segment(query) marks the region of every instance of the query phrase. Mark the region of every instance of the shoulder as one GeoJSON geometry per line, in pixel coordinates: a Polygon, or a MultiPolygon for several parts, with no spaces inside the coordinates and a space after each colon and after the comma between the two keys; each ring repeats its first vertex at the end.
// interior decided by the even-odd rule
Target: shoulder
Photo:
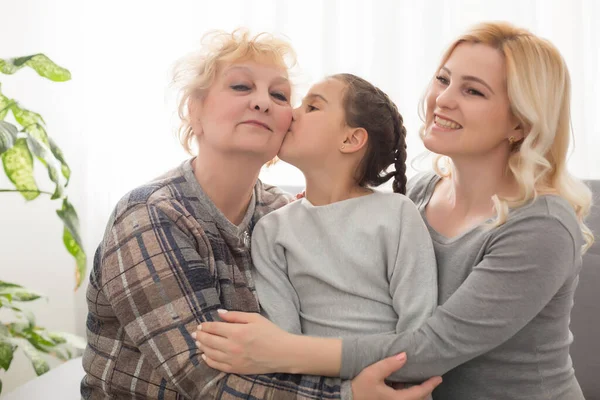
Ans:
{"type": "Polygon", "coordinates": [[[261,219],[266,215],[290,203],[294,200],[294,196],[284,191],[276,186],[264,183],[260,180],[258,180],[255,189],[256,202],[255,211],[255,220],[261,219]]]}
{"type": "Polygon", "coordinates": [[[371,206],[383,207],[380,209],[387,214],[401,214],[403,213],[417,211],[417,209],[413,201],[406,195],[398,194],[400,193],[374,191],[375,196],[372,196],[371,201],[371,206]]]}
{"type": "Polygon", "coordinates": [[[507,222],[498,227],[494,236],[498,239],[504,239],[515,246],[533,248],[545,248],[549,251],[553,249],[559,252],[566,252],[569,248],[573,249],[575,256],[579,255],[584,242],[580,227],[574,210],[564,198],[554,195],[542,195],[524,206],[511,210],[507,222]]]}
{"type": "Polygon", "coordinates": [[[418,206],[431,194],[432,190],[435,185],[441,178],[433,171],[424,171],[426,172],[421,172],[414,176],[408,181],[407,186],[407,196],[418,206]]]}
{"type": "Polygon", "coordinates": [[[188,208],[199,205],[199,200],[193,195],[194,189],[186,178],[183,164],[150,181],[131,190],[120,199],[114,209],[109,221],[108,228],[120,223],[125,219],[132,229],[140,224],[138,222],[147,221],[151,218],[150,214],[157,212],[161,214],[168,215],[175,219],[182,215],[189,215],[193,213],[188,208]]]}
{"type": "MultiPolygon", "coordinates": [[[[292,201],[291,195],[288,202],[262,216],[258,221],[254,229],[255,231],[263,229],[272,232],[284,226],[291,226],[295,224],[295,217],[302,208],[303,210],[302,199],[292,201]]],[[[283,192],[285,194],[287,199],[287,193],[283,192]]]]}
{"type": "Polygon", "coordinates": [[[508,225],[526,224],[538,229],[543,227],[560,226],[567,231],[574,237],[580,236],[580,227],[575,212],[569,202],[565,199],[556,195],[543,195],[538,197],[530,203],[521,207],[511,210],[507,224],[508,225]]]}

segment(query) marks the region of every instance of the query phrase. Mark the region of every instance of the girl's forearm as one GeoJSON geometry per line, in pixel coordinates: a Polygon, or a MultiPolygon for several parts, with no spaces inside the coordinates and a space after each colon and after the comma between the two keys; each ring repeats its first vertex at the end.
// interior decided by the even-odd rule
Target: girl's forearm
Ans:
{"type": "Polygon", "coordinates": [[[342,350],[342,340],[334,338],[325,338],[297,335],[291,335],[289,342],[285,346],[285,351],[284,360],[286,371],[280,371],[295,374],[322,375],[321,376],[339,377],[341,368],[342,350]]]}

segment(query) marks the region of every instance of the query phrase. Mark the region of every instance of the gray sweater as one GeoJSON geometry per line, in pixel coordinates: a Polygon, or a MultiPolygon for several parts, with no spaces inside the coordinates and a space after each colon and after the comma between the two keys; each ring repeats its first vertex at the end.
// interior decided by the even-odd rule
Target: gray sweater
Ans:
{"type": "MultiPolygon", "coordinates": [[[[479,226],[454,238],[447,238],[428,226],[434,245],[438,264],[439,296],[440,305],[433,315],[418,329],[398,335],[382,335],[348,339],[343,342],[342,377],[351,378],[366,366],[389,355],[405,350],[408,355],[408,364],[393,375],[398,381],[417,380],[444,374],[444,382],[434,393],[434,399],[455,400],[516,399],[539,400],[545,399],[582,400],[583,396],[575,377],[569,353],[572,336],[569,330],[569,318],[581,264],[582,235],[572,207],[561,197],[548,195],[538,197],[534,202],[510,212],[509,219],[504,225],[491,229],[479,226]]],[[[409,185],[409,195],[423,214],[439,178],[430,172],[414,178],[409,185]]]]}
{"type": "Polygon", "coordinates": [[[263,313],[276,324],[289,332],[328,337],[354,337],[360,335],[382,333],[390,334],[418,327],[431,315],[437,304],[437,278],[433,247],[426,227],[417,209],[407,197],[397,194],[376,192],[368,195],[323,206],[314,206],[306,199],[296,201],[262,218],[254,228],[252,241],[253,274],[263,313]]]}

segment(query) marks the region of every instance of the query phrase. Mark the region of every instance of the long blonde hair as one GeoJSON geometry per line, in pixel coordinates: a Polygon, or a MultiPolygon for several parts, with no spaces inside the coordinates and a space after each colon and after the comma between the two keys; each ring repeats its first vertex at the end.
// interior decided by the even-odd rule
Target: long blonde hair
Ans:
{"type": "Polygon", "coordinates": [[[181,123],[178,132],[179,140],[186,151],[192,155],[192,144],[195,138],[189,118],[188,105],[192,96],[202,96],[211,86],[215,79],[219,67],[222,63],[247,61],[248,60],[271,63],[288,69],[293,67],[296,63],[296,54],[289,43],[268,33],[260,33],[252,37],[247,29],[241,28],[230,32],[216,30],[208,32],[202,37],[200,49],[180,59],[174,66],[172,86],[178,90],[178,112],[181,123]]]}
{"type": "MultiPolygon", "coordinates": [[[[506,222],[510,208],[520,207],[536,198],[539,194],[556,194],[567,200],[574,209],[585,241],[584,252],[594,243],[594,235],[583,222],[590,210],[592,199],[591,191],[584,183],[569,174],[566,167],[567,154],[571,135],[570,102],[571,88],[569,72],[564,59],[553,44],[525,30],[503,22],[488,22],[474,26],[451,44],[444,54],[438,69],[442,67],[459,43],[481,43],[497,49],[502,55],[506,64],[506,78],[508,95],[512,111],[525,131],[525,139],[514,145],[507,166],[518,184],[519,192],[515,198],[504,198],[494,195],[493,199],[497,216],[492,226],[500,226],[506,222]]],[[[437,155],[434,162],[434,168],[441,176],[450,176],[453,167],[447,158],[437,155]],[[440,162],[447,162],[443,167],[440,162]]],[[[420,105],[421,119],[425,114],[425,102],[423,97],[420,105]]],[[[420,129],[423,136],[424,126],[420,129]]]]}

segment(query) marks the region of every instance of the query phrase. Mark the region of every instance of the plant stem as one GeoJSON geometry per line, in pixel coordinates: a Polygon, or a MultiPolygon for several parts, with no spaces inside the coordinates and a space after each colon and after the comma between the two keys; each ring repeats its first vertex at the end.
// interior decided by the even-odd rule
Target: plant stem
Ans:
{"type": "Polygon", "coordinates": [[[0,189],[0,192],[7,192],[26,193],[33,193],[46,194],[51,196],[54,194],[46,191],[32,190],[28,190],[8,189],[0,189]]]}

